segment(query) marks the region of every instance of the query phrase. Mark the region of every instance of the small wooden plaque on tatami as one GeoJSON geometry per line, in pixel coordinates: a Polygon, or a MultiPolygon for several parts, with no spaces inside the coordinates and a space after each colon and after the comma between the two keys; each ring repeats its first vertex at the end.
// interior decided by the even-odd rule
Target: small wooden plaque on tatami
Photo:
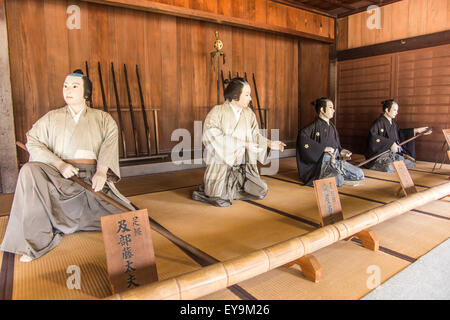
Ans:
{"type": "Polygon", "coordinates": [[[449,149],[450,147],[450,128],[448,129],[443,129],[443,133],[447,142],[449,149]]]}
{"type": "Polygon", "coordinates": [[[417,192],[415,185],[403,160],[399,161],[396,161],[392,163],[395,170],[399,178],[401,186],[405,195],[412,194],[417,192]]]}
{"type": "Polygon", "coordinates": [[[320,221],[321,226],[325,226],[343,220],[342,210],[336,183],[335,177],[333,177],[313,181],[316,198],[317,203],[319,210],[321,222],[320,221]]]}
{"type": "Polygon", "coordinates": [[[107,269],[112,288],[113,294],[118,293],[144,285],[158,280],[153,246],[147,209],[105,216],[101,217],[101,223],[107,263],[107,269]]]}

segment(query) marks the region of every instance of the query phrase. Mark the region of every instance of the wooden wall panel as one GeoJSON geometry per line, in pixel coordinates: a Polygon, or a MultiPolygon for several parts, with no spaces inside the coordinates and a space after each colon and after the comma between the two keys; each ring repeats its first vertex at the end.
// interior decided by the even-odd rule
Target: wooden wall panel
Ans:
{"type": "Polygon", "coordinates": [[[450,29],[450,0],[404,0],[380,7],[381,17],[381,29],[369,29],[367,26],[367,20],[373,13],[362,12],[344,18],[338,19],[338,25],[347,28],[347,33],[341,32],[345,39],[337,39],[339,45],[338,49],[343,50],[401,39],[439,32],[450,29]]]}
{"type": "Polygon", "coordinates": [[[418,139],[416,143],[417,154],[423,159],[430,161],[436,161],[436,157],[441,154],[441,149],[444,138],[442,134],[442,129],[450,127],[450,45],[442,46],[399,53],[394,57],[397,59],[396,86],[395,96],[399,103],[400,109],[398,120],[399,125],[405,127],[412,127],[433,126],[434,130],[433,134],[418,139]]]}
{"type": "Polygon", "coordinates": [[[87,2],[91,2],[149,11],[168,14],[176,16],[201,20],[210,22],[215,21],[220,23],[265,31],[270,31],[277,30],[277,32],[295,35],[299,32],[312,39],[319,39],[329,42],[333,42],[334,36],[334,18],[302,10],[268,0],[229,0],[225,1],[211,0],[188,0],[82,0],[87,2]],[[292,23],[295,19],[297,23],[292,23]]]}
{"type": "MultiPolygon", "coordinates": [[[[214,31],[218,30],[224,45],[226,64],[221,66],[227,76],[229,69],[233,74],[246,72],[252,87],[252,72],[256,75],[261,106],[270,109],[270,128],[280,128],[280,140],[295,141],[297,133],[299,75],[298,70],[298,40],[288,36],[245,29],[147,12],[75,1],[69,3],[81,6],[81,30],[67,30],[66,25],[68,2],[52,0],[7,0],[8,30],[14,30],[10,39],[11,76],[17,140],[25,141],[25,134],[36,120],[50,110],[63,106],[62,86],[65,75],[77,68],[85,69],[84,64],[88,60],[93,87],[93,106],[103,110],[97,67],[97,61],[101,63],[107,103],[113,116],[117,121],[116,104],[112,83],[111,62],[114,62],[125,129],[128,155],[132,156],[135,151],[122,64],[127,66],[138,132],[141,154],[146,152],[145,138],[134,65],[139,64],[146,108],[160,108],[160,150],[168,153],[177,142],[170,142],[171,133],[178,128],[185,128],[192,132],[194,119],[203,121],[207,113],[216,103],[216,74],[211,67],[210,53],[213,49],[214,31]]],[[[317,62],[317,55],[310,50],[307,58],[317,62]]],[[[153,133],[153,115],[148,111],[148,119],[153,133]]],[[[225,1],[217,1],[217,10],[223,9],[225,1]]],[[[321,59],[328,61],[328,55],[320,55],[321,59]]],[[[20,159],[23,163],[27,158],[23,154],[20,159]]],[[[256,107],[256,98],[253,91],[252,96],[256,107]]],[[[152,143],[152,153],[156,149],[152,143]]]]}
{"type": "Polygon", "coordinates": [[[341,144],[355,153],[364,153],[368,129],[372,123],[381,112],[381,106],[380,102],[391,97],[392,83],[391,75],[392,67],[392,57],[389,55],[384,55],[371,58],[351,60],[343,62],[338,62],[338,80],[336,124],[340,134],[341,144]]]}
{"type": "Polygon", "coordinates": [[[423,137],[416,141],[417,155],[418,160],[435,161],[444,140],[441,129],[450,127],[450,45],[440,46],[366,58],[338,62],[338,83],[337,122],[342,144],[354,152],[363,153],[365,149],[368,132],[371,124],[382,111],[380,101],[391,98],[399,102],[399,114],[396,120],[402,128],[429,126],[434,126],[434,134],[423,137]]]}
{"type": "Polygon", "coordinates": [[[316,116],[315,108],[310,104],[316,99],[322,97],[328,97],[329,93],[329,72],[330,68],[329,55],[330,46],[316,42],[310,41],[301,41],[300,46],[300,71],[301,69],[300,78],[301,76],[300,87],[301,104],[300,111],[300,127],[302,128],[312,122],[316,116]]]}

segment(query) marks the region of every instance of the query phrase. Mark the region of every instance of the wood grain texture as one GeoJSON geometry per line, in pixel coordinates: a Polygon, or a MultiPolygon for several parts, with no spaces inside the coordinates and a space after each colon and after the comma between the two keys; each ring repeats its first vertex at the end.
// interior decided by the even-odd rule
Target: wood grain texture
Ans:
{"type": "MultiPolygon", "coordinates": [[[[81,0],[85,2],[96,3],[169,15],[179,17],[211,22],[262,31],[289,34],[295,36],[313,39],[330,43],[334,42],[334,24],[335,22],[333,18],[305,11],[301,9],[294,8],[298,15],[303,15],[307,18],[304,25],[300,24],[295,28],[289,28],[286,26],[288,17],[288,6],[266,0],[237,0],[221,1],[217,2],[217,13],[208,8],[205,1],[175,1],[157,0],[153,1],[143,0],[81,0]],[[261,16],[265,11],[265,17],[261,16]]],[[[215,11],[214,2],[212,6],[215,11]]]]}
{"type": "Polygon", "coordinates": [[[300,89],[299,87],[301,99],[300,114],[301,123],[300,127],[302,128],[312,122],[316,116],[316,112],[311,104],[314,100],[323,97],[327,97],[329,94],[329,51],[330,49],[328,45],[323,45],[317,42],[309,41],[301,41],[300,50],[300,66],[301,72],[300,89]]]}
{"type": "Polygon", "coordinates": [[[338,25],[347,29],[347,32],[341,32],[338,37],[339,50],[343,50],[357,47],[364,46],[428,34],[434,33],[450,29],[450,0],[404,0],[380,7],[380,11],[381,29],[370,29],[366,27],[367,20],[374,13],[363,12],[338,19],[338,25]]]}
{"type": "MultiPolygon", "coordinates": [[[[226,65],[220,64],[226,75],[230,71],[243,75],[246,71],[253,90],[252,96],[256,107],[256,100],[251,75],[255,73],[262,108],[270,109],[271,128],[280,128],[279,140],[294,141],[297,135],[299,106],[298,39],[289,36],[246,29],[142,11],[75,1],[81,7],[81,30],[70,30],[66,29],[67,3],[54,0],[7,0],[9,30],[14,30],[14,37],[10,37],[11,80],[16,134],[19,141],[26,142],[25,134],[38,119],[50,110],[63,106],[62,87],[65,76],[76,68],[84,69],[84,62],[88,61],[93,88],[93,107],[103,109],[97,66],[100,61],[108,108],[117,122],[117,116],[110,65],[114,62],[129,157],[135,153],[123,68],[126,63],[138,133],[140,153],[146,153],[145,134],[135,71],[135,64],[139,66],[145,104],[147,108],[159,109],[160,144],[162,152],[169,152],[178,141],[170,141],[172,132],[178,128],[185,128],[192,133],[194,120],[204,121],[207,112],[217,103],[216,74],[212,67],[209,53],[213,51],[214,33],[218,29],[226,55],[226,65]]],[[[321,54],[319,60],[313,48],[305,57],[305,66],[312,59],[314,65],[323,65],[322,72],[327,69],[328,54],[321,54]]],[[[265,10],[261,1],[255,1],[255,17],[265,10]]],[[[147,112],[150,132],[154,132],[154,120],[151,112],[147,112]]],[[[217,1],[217,11],[227,11],[226,1],[217,1]]],[[[310,68],[304,79],[314,79],[317,70],[310,68]]],[[[24,162],[28,159],[22,152],[18,160],[24,162]]],[[[152,133],[152,153],[156,151],[152,133]]],[[[252,12],[253,5],[246,7],[252,12]]]]}
{"type": "Polygon", "coordinates": [[[392,98],[399,102],[399,113],[396,119],[401,128],[414,128],[426,126],[434,127],[433,134],[419,138],[416,142],[416,156],[418,160],[435,161],[444,140],[440,131],[450,125],[450,89],[450,45],[427,48],[371,57],[338,62],[338,74],[337,123],[342,145],[359,154],[364,153],[368,131],[372,123],[381,112],[381,101],[392,98]]]}

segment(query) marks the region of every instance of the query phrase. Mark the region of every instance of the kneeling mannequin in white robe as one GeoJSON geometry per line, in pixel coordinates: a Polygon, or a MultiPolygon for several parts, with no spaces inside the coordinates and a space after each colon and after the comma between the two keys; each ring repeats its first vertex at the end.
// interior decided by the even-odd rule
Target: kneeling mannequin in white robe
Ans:
{"type": "Polygon", "coordinates": [[[81,231],[97,231],[101,229],[100,222],[101,216],[120,212],[120,210],[89,192],[69,178],[75,175],[92,185],[95,191],[101,191],[130,209],[134,210],[129,201],[115,188],[114,183],[120,180],[118,140],[118,128],[113,118],[107,113],[100,110],[87,107],[86,103],[92,92],[92,85],[89,79],[83,75],[81,70],[77,70],[65,78],[63,90],[64,99],[67,105],[62,108],[50,111],[36,122],[28,133],[26,145],[30,155],[29,161],[20,170],[14,198],[6,232],[0,250],[22,255],[21,261],[28,262],[47,253],[58,245],[63,235],[81,231]]]}
{"type": "Polygon", "coordinates": [[[255,114],[248,106],[251,99],[251,89],[248,83],[242,78],[234,78],[229,83],[223,94],[226,100],[224,104],[215,106],[207,115],[204,126],[203,143],[206,149],[206,169],[204,177],[204,184],[200,186],[199,190],[193,192],[192,199],[223,207],[232,205],[232,200],[254,200],[263,199],[267,193],[267,185],[260,177],[256,161],[265,162],[267,148],[283,151],[286,145],[279,141],[271,141],[260,134],[257,120],[255,114]]]}

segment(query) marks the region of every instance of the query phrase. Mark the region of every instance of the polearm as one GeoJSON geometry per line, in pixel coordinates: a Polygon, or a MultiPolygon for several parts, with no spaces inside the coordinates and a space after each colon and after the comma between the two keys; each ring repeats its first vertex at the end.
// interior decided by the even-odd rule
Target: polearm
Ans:
{"type": "Polygon", "coordinates": [[[125,135],[122,118],[121,116],[120,103],[118,93],[116,80],[115,75],[113,62],[111,62],[111,70],[113,79],[113,83],[115,96],[117,107],[117,111],[119,123],[120,130],[121,132],[123,147],[124,154],[124,158],[127,158],[125,135]]]}
{"type": "MultiPolygon", "coordinates": [[[[418,138],[419,137],[424,135],[431,131],[432,131],[433,127],[429,128],[424,132],[416,135],[400,143],[399,146],[401,146],[405,144],[418,138]]],[[[387,153],[391,150],[389,149],[385,151],[366,160],[356,165],[358,167],[360,167],[370,162],[387,153]]]]}
{"type": "MultiPolygon", "coordinates": [[[[89,76],[89,68],[88,63],[89,62],[85,61],[85,65],[86,73],[87,78],[91,78],[89,76]]],[[[92,109],[92,95],[91,95],[88,101],[89,101],[89,105],[92,109]]]]}
{"type": "Polygon", "coordinates": [[[216,59],[217,67],[216,73],[217,77],[217,104],[220,104],[220,75],[219,77],[220,64],[219,62],[221,55],[223,59],[223,64],[225,64],[225,53],[220,50],[224,47],[222,42],[218,37],[218,31],[215,31],[215,35],[216,39],[214,43],[214,49],[216,50],[210,53],[212,64],[213,66],[214,64],[214,59],[216,59]]]}
{"type": "Polygon", "coordinates": [[[135,143],[135,151],[136,156],[139,156],[138,136],[134,115],[134,112],[132,104],[131,96],[128,79],[126,64],[124,64],[124,70],[125,80],[127,92],[131,120],[133,131],[133,135],[135,143]]]}
{"type": "Polygon", "coordinates": [[[100,62],[98,62],[98,69],[99,79],[101,91],[102,98],[103,104],[103,108],[105,112],[108,112],[108,109],[106,101],[105,93],[102,76],[101,67],[100,62]]]}
{"type": "Polygon", "coordinates": [[[221,70],[221,77],[222,83],[223,93],[225,90],[225,84],[224,79],[223,70],[221,70]]]}
{"type": "MultiPolygon", "coordinates": [[[[253,112],[254,110],[252,99],[249,103],[249,107],[250,107],[253,112]]],[[[248,84],[247,75],[247,74],[248,73],[244,72],[244,79],[248,84]]]]}
{"type": "Polygon", "coordinates": [[[260,119],[261,127],[263,129],[267,129],[265,125],[265,121],[263,118],[261,109],[260,104],[259,97],[256,84],[255,74],[253,73],[252,75],[254,87],[255,89],[255,95],[256,97],[258,110],[260,119]]]}
{"type": "Polygon", "coordinates": [[[141,86],[140,77],[138,69],[138,65],[136,65],[136,76],[137,78],[139,91],[143,117],[144,125],[146,134],[148,155],[150,156],[151,152],[150,137],[150,132],[146,113],[144,101],[142,88],[141,86]]]}
{"type": "MultiPolygon", "coordinates": [[[[156,221],[149,217],[151,229],[159,233],[177,246],[182,250],[188,255],[192,257],[197,261],[203,266],[218,262],[215,258],[212,257],[179,238],[166,229],[156,221]]],[[[83,180],[76,176],[72,176],[70,179],[81,186],[87,191],[92,193],[101,199],[108,202],[115,207],[123,212],[128,212],[131,210],[117,201],[111,198],[102,192],[101,191],[97,192],[93,189],[91,185],[87,183],[83,180]]],[[[16,142],[16,145],[25,151],[29,152],[28,151],[25,145],[20,142],[16,142]]],[[[131,203],[131,204],[136,210],[140,210],[135,205],[131,203]]]]}

